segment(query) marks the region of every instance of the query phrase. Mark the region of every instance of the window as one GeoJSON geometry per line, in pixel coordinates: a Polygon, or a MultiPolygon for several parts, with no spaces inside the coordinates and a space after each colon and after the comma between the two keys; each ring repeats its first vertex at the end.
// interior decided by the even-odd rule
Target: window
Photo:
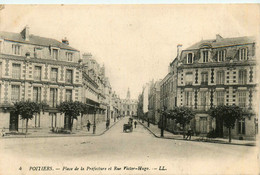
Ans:
{"type": "Polygon", "coordinates": [[[36,102],[41,102],[41,87],[33,87],[33,101],[36,102]]]}
{"type": "Polygon", "coordinates": [[[244,118],[240,120],[238,122],[238,134],[245,134],[245,118],[244,118]]]}
{"type": "Polygon", "coordinates": [[[19,64],[12,64],[12,78],[16,79],[20,79],[21,77],[21,65],[19,64]]]}
{"type": "Polygon", "coordinates": [[[57,89],[55,88],[50,88],[50,106],[52,107],[56,107],[57,105],[57,89]]]}
{"type": "Polygon", "coordinates": [[[222,51],[218,51],[217,54],[217,58],[218,62],[222,62],[225,61],[226,54],[226,50],[220,50],[222,51]]]}
{"type": "Polygon", "coordinates": [[[247,71],[245,70],[239,70],[239,84],[246,84],[247,82],[247,71]]]}
{"type": "Polygon", "coordinates": [[[34,80],[41,80],[41,66],[35,66],[34,73],[34,80]]]}
{"type": "Polygon", "coordinates": [[[203,63],[209,62],[208,61],[208,57],[209,51],[204,51],[202,52],[203,56],[203,63]]]}
{"type": "Polygon", "coordinates": [[[21,46],[19,45],[12,45],[12,53],[15,55],[21,55],[21,46]]]}
{"type": "Polygon", "coordinates": [[[52,49],[52,58],[56,60],[58,60],[58,49],[52,49]]]}
{"type": "Polygon", "coordinates": [[[208,85],[208,72],[205,72],[201,73],[201,84],[204,85],[208,85]]]}
{"type": "Polygon", "coordinates": [[[224,84],[224,71],[218,71],[217,74],[216,84],[224,84]]]}
{"type": "Polygon", "coordinates": [[[72,83],[72,76],[73,78],[72,70],[66,70],[66,83],[72,83]]]}
{"type": "Polygon", "coordinates": [[[72,90],[68,90],[67,88],[66,93],[66,101],[72,101],[72,90]]]}
{"type": "Polygon", "coordinates": [[[34,54],[35,58],[42,58],[42,48],[35,48],[34,50],[34,54]]]}
{"type": "Polygon", "coordinates": [[[19,101],[20,97],[20,86],[18,85],[12,85],[11,88],[11,101],[14,102],[19,101]]]}
{"type": "Polygon", "coordinates": [[[186,91],[185,94],[185,105],[189,107],[192,107],[192,92],[188,91],[186,91]]]}
{"type": "Polygon", "coordinates": [[[68,61],[73,61],[73,53],[69,52],[66,52],[66,57],[68,61]]]}
{"type": "Polygon", "coordinates": [[[247,60],[248,58],[247,49],[245,48],[241,48],[243,49],[239,49],[239,60],[247,60]]]}
{"type": "Polygon", "coordinates": [[[192,72],[188,72],[187,74],[186,72],[185,81],[186,85],[192,85],[193,81],[193,76],[192,72]]]}
{"type": "Polygon", "coordinates": [[[53,81],[57,82],[58,80],[58,68],[51,68],[51,81],[53,81]]]}
{"type": "Polygon", "coordinates": [[[238,93],[238,97],[239,99],[238,100],[239,104],[238,105],[243,108],[246,107],[246,91],[239,91],[238,93]]]}
{"type": "Polygon", "coordinates": [[[201,105],[202,109],[205,109],[206,107],[206,92],[200,92],[201,101],[201,105]]]}
{"type": "Polygon", "coordinates": [[[224,91],[218,91],[216,92],[217,102],[217,106],[224,105],[224,91]]]}
{"type": "Polygon", "coordinates": [[[191,53],[190,52],[187,56],[187,62],[188,64],[192,64],[193,62],[193,54],[191,53]]]}

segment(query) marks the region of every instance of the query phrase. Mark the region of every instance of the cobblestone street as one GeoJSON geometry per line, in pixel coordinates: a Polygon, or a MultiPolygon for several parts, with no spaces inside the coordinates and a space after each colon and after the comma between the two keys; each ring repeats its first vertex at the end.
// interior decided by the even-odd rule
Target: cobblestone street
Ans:
{"type": "MultiPolygon", "coordinates": [[[[140,124],[132,132],[128,133],[123,133],[123,124],[127,122],[127,118],[124,118],[102,136],[92,137],[88,136],[82,137],[66,137],[44,138],[27,138],[1,139],[1,160],[0,164],[5,166],[0,170],[10,170],[9,175],[19,171],[20,165],[23,164],[21,172],[28,172],[25,174],[34,174],[35,171],[29,169],[35,166],[51,166],[54,170],[47,173],[56,174],[70,174],[70,170],[62,170],[65,167],[69,168],[82,167],[94,167],[94,169],[88,171],[88,174],[99,174],[101,171],[105,174],[122,174],[123,171],[126,174],[185,174],[189,173],[196,174],[200,174],[204,172],[210,172],[213,174],[228,174],[230,171],[233,174],[254,174],[254,169],[257,168],[257,159],[255,156],[256,147],[219,144],[166,139],[158,139],[140,124]],[[111,171],[97,170],[103,168],[113,167],[111,171]],[[143,167],[139,170],[129,169],[139,166],[143,167]],[[121,168],[126,170],[116,172],[117,168],[121,168]],[[3,163],[7,161],[11,164],[3,163]],[[56,170],[58,167],[60,170],[56,170]]],[[[86,171],[78,173],[86,174],[86,171]]]]}

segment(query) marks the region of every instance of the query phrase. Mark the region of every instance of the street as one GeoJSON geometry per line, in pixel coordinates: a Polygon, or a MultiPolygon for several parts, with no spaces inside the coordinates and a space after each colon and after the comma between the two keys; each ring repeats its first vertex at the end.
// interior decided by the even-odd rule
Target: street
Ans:
{"type": "Polygon", "coordinates": [[[83,174],[183,174],[257,174],[258,167],[256,153],[256,147],[219,144],[176,140],[155,138],[149,131],[139,124],[134,129],[132,133],[123,133],[123,124],[128,122],[128,118],[124,118],[102,136],[73,137],[39,138],[0,139],[0,143],[1,149],[0,174],[28,174],[35,174],[37,170],[36,166],[47,166],[52,167],[51,171],[42,172],[42,174],[70,174],[74,173],[83,174]],[[76,167],[85,169],[79,170],[74,171],[75,166],[76,167]],[[108,170],[111,166],[112,170],[108,170]]]}

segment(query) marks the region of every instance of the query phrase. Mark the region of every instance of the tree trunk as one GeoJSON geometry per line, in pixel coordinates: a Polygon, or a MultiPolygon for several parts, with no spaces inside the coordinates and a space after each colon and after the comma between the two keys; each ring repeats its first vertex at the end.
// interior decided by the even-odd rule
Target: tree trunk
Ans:
{"type": "Polygon", "coordinates": [[[28,117],[26,120],[26,135],[28,131],[28,117]]]}
{"type": "Polygon", "coordinates": [[[71,117],[71,123],[70,130],[72,133],[73,123],[73,117],[71,117]]]}
{"type": "Polygon", "coordinates": [[[82,131],[83,127],[83,121],[82,123],[83,116],[83,112],[81,115],[81,124],[80,122],[81,127],[80,127],[82,131]]]}
{"type": "Polygon", "coordinates": [[[231,127],[227,128],[229,129],[229,143],[231,143],[231,127]]]}
{"type": "Polygon", "coordinates": [[[183,124],[183,139],[185,139],[185,124],[183,124]]]}

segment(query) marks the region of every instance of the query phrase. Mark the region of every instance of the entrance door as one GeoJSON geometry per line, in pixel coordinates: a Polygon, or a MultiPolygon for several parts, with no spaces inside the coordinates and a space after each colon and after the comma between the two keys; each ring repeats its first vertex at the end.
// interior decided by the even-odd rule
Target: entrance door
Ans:
{"type": "Polygon", "coordinates": [[[207,133],[207,118],[205,117],[201,117],[200,120],[200,132],[203,133],[207,133]]]}
{"type": "Polygon", "coordinates": [[[9,131],[18,131],[18,115],[14,114],[14,112],[10,112],[10,120],[9,127],[9,131]]]}

